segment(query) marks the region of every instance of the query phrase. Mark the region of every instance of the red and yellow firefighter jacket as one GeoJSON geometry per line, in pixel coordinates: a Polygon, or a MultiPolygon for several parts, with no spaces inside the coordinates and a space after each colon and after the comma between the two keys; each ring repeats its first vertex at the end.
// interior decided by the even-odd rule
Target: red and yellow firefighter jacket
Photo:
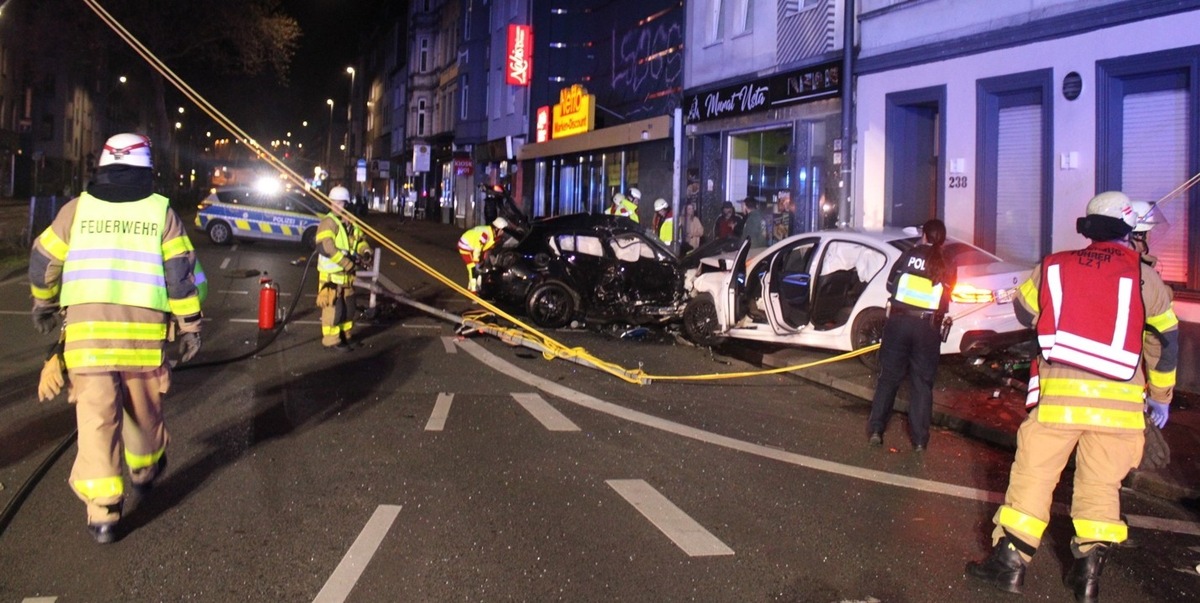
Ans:
{"type": "Polygon", "coordinates": [[[1052,254],[1033,270],[1028,280],[1020,286],[1018,317],[1032,317],[1042,352],[1032,368],[1027,405],[1039,405],[1039,422],[1102,431],[1143,430],[1143,405],[1146,395],[1159,402],[1170,402],[1174,389],[1178,356],[1178,321],[1172,309],[1172,293],[1152,267],[1142,264],[1137,253],[1117,242],[1098,242],[1083,249],[1052,254]]]}

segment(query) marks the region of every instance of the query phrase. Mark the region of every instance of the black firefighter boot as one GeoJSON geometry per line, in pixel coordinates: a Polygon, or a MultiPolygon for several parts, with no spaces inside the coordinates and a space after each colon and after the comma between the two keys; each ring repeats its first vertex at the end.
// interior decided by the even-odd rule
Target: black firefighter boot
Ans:
{"type": "Polygon", "coordinates": [[[1026,568],[1026,564],[1018,549],[1024,543],[1016,544],[1014,540],[1006,536],[1000,540],[986,559],[981,562],[968,562],[966,566],[967,575],[984,582],[998,589],[1014,593],[1021,593],[1026,568]]]}
{"type": "Polygon", "coordinates": [[[1072,590],[1077,603],[1094,603],[1099,601],[1099,584],[1104,565],[1111,546],[1105,543],[1098,543],[1084,556],[1076,558],[1070,570],[1064,578],[1064,585],[1072,590]]]}

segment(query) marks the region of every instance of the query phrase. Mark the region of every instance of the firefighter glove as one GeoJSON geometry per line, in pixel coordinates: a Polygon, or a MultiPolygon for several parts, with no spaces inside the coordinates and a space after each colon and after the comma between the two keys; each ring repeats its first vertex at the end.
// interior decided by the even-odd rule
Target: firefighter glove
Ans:
{"type": "Polygon", "coordinates": [[[57,316],[59,309],[57,306],[42,306],[33,308],[32,317],[34,327],[40,334],[47,334],[53,331],[57,326],[57,316]]]}
{"type": "Polygon", "coordinates": [[[42,369],[38,386],[38,398],[40,402],[49,401],[59,394],[66,382],[66,371],[62,356],[58,353],[54,353],[45,362],[42,369]]]}
{"type": "Polygon", "coordinates": [[[1159,402],[1151,399],[1147,399],[1147,411],[1151,422],[1160,429],[1165,427],[1168,421],[1169,415],[1169,403],[1159,402]]]}
{"type": "Polygon", "coordinates": [[[1138,469],[1147,470],[1153,470],[1166,468],[1170,460],[1170,449],[1160,430],[1154,423],[1148,422],[1144,431],[1145,437],[1144,449],[1141,463],[1139,464],[1138,469]]]}
{"type": "Polygon", "coordinates": [[[342,258],[339,262],[339,266],[346,272],[350,272],[354,269],[355,265],[354,261],[351,257],[347,256],[342,258]]]}
{"type": "Polygon", "coordinates": [[[321,288],[317,296],[316,303],[318,308],[328,308],[333,306],[336,300],[336,287],[331,283],[326,283],[321,288]]]}
{"type": "Polygon", "coordinates": [[[181,354],[180,363],[185,363],[191,360],[199,351],[201,347],[201,338],[199,332],[187,332],[180,335],[180,345],[179,349],[181,354]]]}

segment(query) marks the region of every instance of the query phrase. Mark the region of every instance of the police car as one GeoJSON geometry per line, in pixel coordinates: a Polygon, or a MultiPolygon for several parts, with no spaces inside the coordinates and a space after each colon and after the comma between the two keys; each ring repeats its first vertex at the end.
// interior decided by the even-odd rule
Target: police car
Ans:
{"type": "Polygon", "coordinates": [[[313,247],[317,228],[321,219],[329,210],[316,200],[299,192],[277,192],[249,186],[216,187],[201,203],[195,221],[195,226],[206,233],[212,242],[219,245],[229,245],[235,240],[264,240],[300,243],[307,247],[313,247]]]}

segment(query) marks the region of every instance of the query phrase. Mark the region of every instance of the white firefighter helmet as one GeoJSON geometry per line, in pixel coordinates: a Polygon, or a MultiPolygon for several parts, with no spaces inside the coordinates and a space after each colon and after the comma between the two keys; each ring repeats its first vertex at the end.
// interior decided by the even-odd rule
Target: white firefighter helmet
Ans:
{"type": "Polygon", "coordinates": [[[654,211],[660,211],[668,209],[668,204],[665,199],[659,198],[654,203],[654,211]]]}
{"type": "Polygon", "coordinates": [[[612,202],[614,205],[618,205],[622,202],[626,200],[625,194],[618,192],[612,196],[612,202]]]}
{"type": "Polygon", "coordinates": [[[123,133],[110,137],[105,143],[98,162],[99,167],[114,165],[123,165],[146,168],[152,168],[151,144],[148,137],[139,134],[123,133]]]}
{"type": "Polygon", "coordinates": [[[1124,222],[1131,228],[1135,226],[1137,218],[1127,195],[1118,191],[1107,191],[1097,195],[1090,200],[1087,205],[1086,214],[1115,218],[1124,222]]]}
{"type": "Polygon", "coordinates": [[[343,204],[350,200],[350,192],[346,187],[340,186],[335,186],[330,191],[328,196],[332,201],[339,202],[343,204]]]}
{"type": "Polygon", "coordinates": [[[1162,222],[1162,218],[1161,214],[1157,209],[1154,204],[1146,201],[1132,201],[1131,206],[1137,219],[1134,228],[1134,232],[1147,232],[1162,222]]]}
{"type": "Polygon", "coordinates": [[[501,217],[497,217],[492,223],[493,228],[499,231],[502,231],[509,227],[509,222],[505,218],[501,217]]]}
{"type": "Polygon", "coordinates": [[[631,188],[629,192],[629,196],[632,201],[636,204],[640,202],[642,195],[641,191],[637,188],[631,188]]]}

